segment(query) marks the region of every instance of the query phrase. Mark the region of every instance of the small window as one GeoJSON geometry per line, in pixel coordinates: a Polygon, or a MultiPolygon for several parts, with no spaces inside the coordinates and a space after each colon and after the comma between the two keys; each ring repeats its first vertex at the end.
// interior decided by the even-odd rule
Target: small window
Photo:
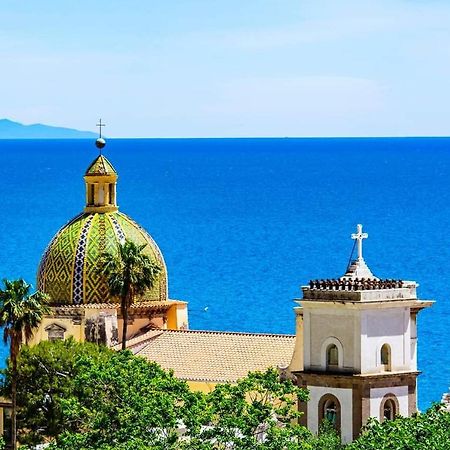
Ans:
{"type": "Polygon", "coordinates": [[[332,366],[338,366],[339,364],[339,360],[338,349],[336,345],[332,344],[328,346],[327,351],[327,367],[332,366]]]}
{"type": "Polygon", "coordinates": [[[56,324],[53,324],[46,327],[45,330],[48,334],[48,341],[64,340],[65,336],[65,328],[62,327],[56,324]]]}
{"type": "Polygon", "coordinates": [[[94,196],[95,188],[94,184],[91,184],[89,187],[89,196],[88,203],[91,205],[95,204],[94,203],[94,196]]]}
{"type": "Polygon", "coordinates": [[[383,420],[392,420],[395,418],[396,414],[396,407],[394,401],[391,399],[387,399],[384,404],[383,411],[383,420]]]}
{"type": "Polygon", "coordinates": [[[114,186],[114,184],[109,184],[109,204],[114,205],[115,203],[114,186]]]}
{"type": "Polygon", "coordinates": [[[384,344],[381,348],[380,355],[381,365],[384,366],[384,370],[387,371],[391,371],[391,350],[389,345],[388,344],[384,344]]]}

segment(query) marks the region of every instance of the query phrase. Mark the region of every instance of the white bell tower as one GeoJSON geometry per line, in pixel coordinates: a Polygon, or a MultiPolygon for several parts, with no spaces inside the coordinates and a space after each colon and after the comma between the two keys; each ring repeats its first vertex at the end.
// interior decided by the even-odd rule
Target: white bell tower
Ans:
{"type": "Polygon", "coordinates": [[[302,288],[303,298],[298,300],[300,306],[296,308],[298,341],[303,343],[303,355],[297,350],[290,366],[301,370],[292,371],[297,377],[299,385],[308,388],[311,400],[301,405],[303,422],[312,432],[317,432],[323,419],[330,420],[340,432],[344,443],[350,442],[358,436],[361,428],[371,416],[383,420],[390,419],[398,415],[409,416],[416,411],[417,343],[416,316],[420,310],[431,305],[433,301],[421,301],[417,299],[415,282],[389,279],[380,279],[374,276],[362,256],[363,240],[369,236],[362,232],[362,226],[358,224],[356,233],[351,236],[357,243],[357,257],[349,266],[345,274],[338,279],[314,280],[302,288]]]}

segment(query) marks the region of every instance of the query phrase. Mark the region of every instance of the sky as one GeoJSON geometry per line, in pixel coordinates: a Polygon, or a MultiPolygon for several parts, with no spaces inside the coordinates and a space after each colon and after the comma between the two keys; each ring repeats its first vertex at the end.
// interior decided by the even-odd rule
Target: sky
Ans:
{"type": "Polygon", "coordinates": [[[107,123],[105,134],[112,137],[402,136],[440,136],[450,134],[450,2],[446,0],[243,0],[96,0],[20,2],[16,0],[1,0],[0,5],[0,116],[27,124],[40,123],[94,131],[99,116],[107,123]]]}

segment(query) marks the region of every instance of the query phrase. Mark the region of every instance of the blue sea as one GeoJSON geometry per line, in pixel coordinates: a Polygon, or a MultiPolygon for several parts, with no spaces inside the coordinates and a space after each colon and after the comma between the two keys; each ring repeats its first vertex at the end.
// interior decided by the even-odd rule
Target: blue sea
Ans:
{"type": "MultiPolygon", "coordinates": [[[[121,210],[130,215],[150,232],[162,250],[168,267],[170,297],[189,301],[190,328],[279,333],[294,333],[293,299],[300,297],[300,287],[313,278],[340,277],[345,271],[353,244],[350,235],[361,222],[370,238],[364,242],[364,257],[374,274],[383,278],[400,278],[420,282],[420,298],[437,300],[435,305],[419,315],[419,366],[423,372],[419,380],[419,404],[422,409],[439,400],[450,384],[449,320],[450,264],[450,138],[350,139],[286,139],[110,139],[104,152],[119,172],[118,199],[121,210]]],[[[22,277],[34,283],[38,263],[47,244],[57,230],[84,207],[84,171],[98,153],[90,140],[31,141],[0,141],[0,168],[1,230],[0,277],[22,277]]]]}

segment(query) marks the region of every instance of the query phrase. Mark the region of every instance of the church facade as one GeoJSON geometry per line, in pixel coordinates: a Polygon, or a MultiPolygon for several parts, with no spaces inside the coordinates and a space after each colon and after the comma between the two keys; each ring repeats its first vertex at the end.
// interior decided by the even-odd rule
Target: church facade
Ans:
{"type": "MultiPolygon", "coordinates": [[[[210,391],[217,383],[237,381],[251,371],[277,367],[282,377],[288,377],[310,391],[310,401],[301,405],[303,424],[316,433],[323,419],[331,421],[341,434],[344,443],[353,440],[370,416],[388,420],[398,414],[409,416],[416,410],[417,346],[417,312],[433,303],[416,299],[417,284],[411,281],[381,280],[373,275],[362,257],[362,240],[367,237],[360,225],[353,237],[358,244],[358,256],[342,277],[334,280],[314,280],[302,288],[303,297],[296,300],[296,335],[287,335],[189,330],[187,303],[169,298],[167,270],[162,253],[150,235],[131,218],[119,211],[116,192],[118,175],[111,163],[100,153],[88,167],[84,176],[86,189],[84,210],[60,229],[50,242],[40,262],[37,281],[38,289],[48,294],[51,300],[51,314],[45,317],[34,336],[34,341],[74,338],[79,341],[95,342],[119,349],[123,320],[118,299],[111,295],[99,268],[102,253],[117,251],[118,245],[128,239],[145,246],[144,253],[162,269],[156,284],[136,300],[129,310],[127,347],[136,354],[158,363],[165,369],[173,369],[176,376],[187,381],[194,390],[210,391]]],[[[100,138],[97,143],[101,149],[105,144],[100,138]]]]}

